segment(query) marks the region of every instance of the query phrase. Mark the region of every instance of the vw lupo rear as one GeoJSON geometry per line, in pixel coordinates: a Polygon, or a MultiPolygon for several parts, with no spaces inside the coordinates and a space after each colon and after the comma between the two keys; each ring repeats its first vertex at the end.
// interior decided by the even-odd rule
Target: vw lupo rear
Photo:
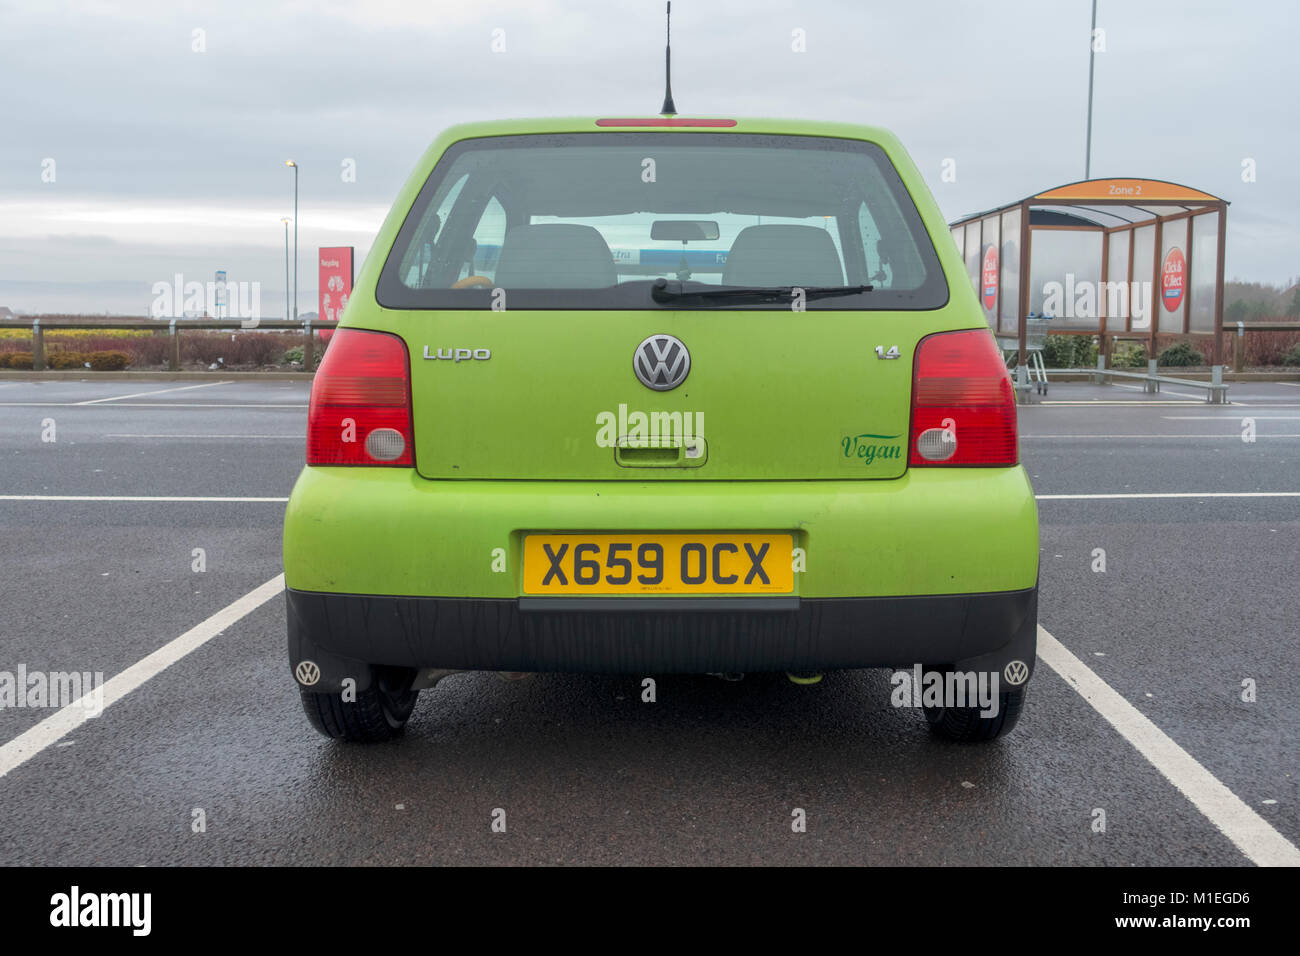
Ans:
{"type": "Polygon", "coordinates": [[[381,741],[402,730],[419,692],[453,670],[685,673],[785,672],[802,676],[840,668],[899,667],[895,701],[922,707],[934,730],[958,740],[992,739],[1015,724],[1035,659],[1038,547],[1036,504],[1018,456],[1014,394],[957,250],[919,173],[894,137],[881,129],[818,123],[653,118],[506,122],[453,127],[438,138],[417,166],[380,231],[311,389],[306,465],[288,503],[284,534],[290,661],[310,722],[329,737],[381,741]],[[991,679],[992,701],[975,701],[976,681],[991,679]]]}

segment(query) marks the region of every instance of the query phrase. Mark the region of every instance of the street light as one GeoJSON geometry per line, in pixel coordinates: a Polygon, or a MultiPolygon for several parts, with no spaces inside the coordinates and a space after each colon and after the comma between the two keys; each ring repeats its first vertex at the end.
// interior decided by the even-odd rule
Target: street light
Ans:
{"type": "Polygon", "coordinates": [[[1092,127],[1094,68],[1096,45],[1096,12],[1097,4],[1096,0],[1092,0],[1092,23],[1089,42],[1090,48],[1088,98],[1087,113],[1087,126],[1085,156],[1085,180],[1090,179],[1092,127]]]}
{"type": "Polygon", "coordinates": [[[285,246],[285,275],[286,321],[290,316],[290,296],[289,273],[289,252],[288,225],[291,220],[289,217],[282,217],[280,221],[284,224],[285,246]]]}
{"type": "Polygon", "coordinates": [[[293,321],[298,320],[298,166],[294,160],[287,160],[284,165],[293,168],[294,174],[294,249],[293,258],[294,262],[293,273],[293,321]]]}

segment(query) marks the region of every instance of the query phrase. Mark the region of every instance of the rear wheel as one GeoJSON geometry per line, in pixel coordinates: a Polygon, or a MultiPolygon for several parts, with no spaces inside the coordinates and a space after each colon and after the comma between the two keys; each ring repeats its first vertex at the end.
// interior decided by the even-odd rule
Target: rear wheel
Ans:
{"type": "Polygon", "coordinates": [[[355,701],[345,701],[343,694],[338,692],[322,693],[299,689],[305,713],[312,726],[326,737],[352,742],[370,743],[388,740],[401,733],[414,708],[419,692],[411,688],[416,672],[406,668],[373,668],[369,688],[355,693],[355,701]]]}
{"type": "Polygon", "coordinates": [[[979,742],[993,740],[1014,728],[1022,711],[1026,688],[1023,686],[1000,692],[997,712],[991,716],[982,716],[980,707],[924,707],[924,713],[932,731],[944,738],[960,742],[979,742]]]}

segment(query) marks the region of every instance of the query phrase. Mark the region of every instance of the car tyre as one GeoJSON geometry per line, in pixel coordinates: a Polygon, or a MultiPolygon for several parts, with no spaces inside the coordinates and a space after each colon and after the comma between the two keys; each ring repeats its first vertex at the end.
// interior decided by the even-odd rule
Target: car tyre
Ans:
{"type": "Polygon", "coordinates": [[[1000,693],[998,711],[994,716],[982,716],[980,707],[923,707],[924,713],[932,731],[937,735],[949,740],[966,743],[991,741],[1007,733],[1015,727],[1023,708],[1026,690],[1025,685],[1000,693]]]}
{"type": "Polygon", "coordinates": [[[320,693],[300,688],[301,701],[308,720],[317,731],[328,738],[359,743],[374,743],[389,740],[401,734],[415,706],[420,691],[411,688],[416,671],[397,668],[373,668],[369,688],[356,692],[356,701],[345,701],[339,692],[320,693]]]}

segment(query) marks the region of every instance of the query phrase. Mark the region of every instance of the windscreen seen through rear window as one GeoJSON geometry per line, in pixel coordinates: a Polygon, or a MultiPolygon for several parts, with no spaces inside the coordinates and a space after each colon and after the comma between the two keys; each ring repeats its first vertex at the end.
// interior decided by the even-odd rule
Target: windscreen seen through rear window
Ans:
{"type": "Polygon", "coordinates": [[[505,289],[509,309],[790,308],[788,299],[765,302],[698,297],[664,302],[651,294],[656,279],[673,292],[796,287],[816,289],[871,285],[872,291],[807,299],[807,309],[934,309],[946,303],[949,294],[935,252],[910,196],[883,151],[872,143],[822,137],[683,133],[592,133],[478,138],[457,143],[439,161],[403,225],[381,273],[377,297],[382,306],[407,309],[491,308],[494,289],[505,289]]]}

